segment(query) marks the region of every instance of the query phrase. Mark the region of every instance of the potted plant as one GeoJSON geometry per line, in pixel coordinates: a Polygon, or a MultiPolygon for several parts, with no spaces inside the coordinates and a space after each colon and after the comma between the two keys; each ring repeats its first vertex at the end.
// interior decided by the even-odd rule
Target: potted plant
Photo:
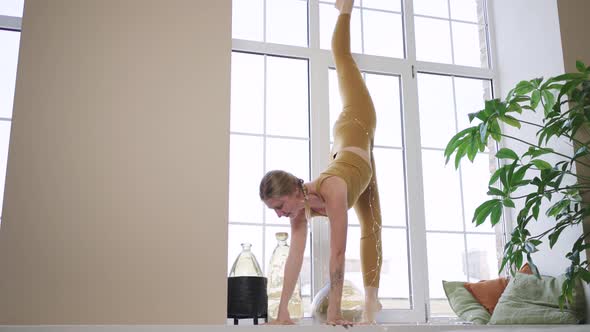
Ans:
{"type": "MultiPolygon", "coordinates": [[[[509,239],[505,246],[500,271],[508,267],[512,275],[519,269],[525,260],[538,277],[539,272],[531,257],[541,243],[547,241],[552,249],[563,229],[590,221],[590,152],[588,146],[590,142],[590,68],[579,61],[575,64],[578,72],[565,74],[547,79],[538,78],[519,82],[507,95],[504,100],[494,99],[485,102],[485,108],[469,115],[469,119],[474,125],[459,132],[450,140],[444,152],[447,164],[454,153],[454,164],[456,169],[465,156],[471,161],[493,141],[499,143],[503,140],[515,140],[527,145],[529,149],[520,154],[508,148],[499,148],[495,157],[501,161],[501,165],[490,177],[487,195],[492,196],[475,210],[472,221],[478,225],[489,219],[492,225],[496,225],[508,209],[515,209],[515,201],[521,200],[516,216],[516,223],[509,239]],[[502,124],[520,129],[523,125],[537,128],[535,141],[528,141],[520,137],[512,136],[502,129],[502,124]],[[542,212],[555,223],[540,234],[531,234],[527,228],[528,224],[538,219],[542,212]],[[566,140],[573,146],[572,155],[567,155],[550,148],[548,143],[553,139],[566,140]],[[542,123],[533,123],[522,119],[523,112],[543,112],[542,123]],[[551,154],[558,156],[560,160],[552,163],[544,159],[551,154]]],[[[571,300],[575,283],[578,278],[590,284],[589,259],[582,260],[579,254],[590,249],[590,234],[587,229],[571,245],[571,251],[565,256],[572,262],[565,272],[566,278],[559,301],[562,306],[567,299],[571,300]]]]}

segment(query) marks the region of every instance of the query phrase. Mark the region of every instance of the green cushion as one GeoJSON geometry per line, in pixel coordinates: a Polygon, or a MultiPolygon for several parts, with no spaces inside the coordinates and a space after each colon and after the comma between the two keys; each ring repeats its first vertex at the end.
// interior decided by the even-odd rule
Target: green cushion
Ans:
{"type": "Polygon", "coordinates": [[[553,277],[544,276],[540,279],[533,275],[518,273],[509,283],[496,306],[491,318],[489,324],[576,324],[583,320],[585,313],[585,305],[584,292],[581,284],[578,284],[574,292],[574,299],[573,303],[565,305],[563,309],[560,309],[558,299],[561,293],[561,286],[565,276],[553,277]]]}
{"type": "Polygon", "coordinates": [[[443,288],[452,309],[457,315],[461,319],[472,322],[475,324],[487,324],[490,319],[490,314],[473,296],[464,286],[465,282],[459,281],[443,281],[443,288]]]}

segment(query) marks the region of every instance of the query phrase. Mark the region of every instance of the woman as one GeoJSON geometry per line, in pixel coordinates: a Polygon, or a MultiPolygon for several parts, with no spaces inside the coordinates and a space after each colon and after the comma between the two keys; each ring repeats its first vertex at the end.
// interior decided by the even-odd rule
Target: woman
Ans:
{"type": "Polygon", "coordinates": [[[332,51],[335,63],[343,106],[343,110],[334,126],[334,142],[331,161],[328,167],[317,179],[307,183],[284,171],[271,171],[264,176],[260,185],[260,196],[263,202],[279,216],[289,217],[291,225],[291,245],[285,268],[283,287],[276,324],[293,324],[288,312],[287,307],[301,269],[307,234],[307,222],[312,216],[320,215],[329,217],[330,231],[330,285],[327,319],[328,324],[348,326],[352,323],[344,320],[341,313],[341,300],[343,283],[347,228],[347,209],[354,207],[361,224],[361,261],[365,291],[365,304],[362,321],[373,324],[375,312],[382,308],[377,298],[381,265],[381,216],[372,149],[376,120],[375,110],[370,96],[350,51],[350,16],[353,6],[353,0],[340,0],[335,3],[340,12],[332,37],[332,51]]]}

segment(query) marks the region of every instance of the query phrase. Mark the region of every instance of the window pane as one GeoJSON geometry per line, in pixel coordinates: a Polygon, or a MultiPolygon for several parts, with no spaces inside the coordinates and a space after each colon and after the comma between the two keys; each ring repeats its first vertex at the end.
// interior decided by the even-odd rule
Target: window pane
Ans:
{"type": "Polygon", "coordinates": [[[379,145],[393,147],[402,147],[401,119],[400,98],[400,82],[398,76],[394,76],[371,74],[365,74],[365,79],[367,87],[371,94],[377,114],[377,124],[375,141],[375,145],[379,145]]]}
{"type": "Polygon", "coordinates": [[[0,3],[0,15],[10,16],[17,17],[22,17],[23,11],[24,0],[2,0],[0,3]]]}
{"type": "Polygon", "coordinates": [[[342,103],[340,95],[339,90],[337,75],[335,70],[331,69],[329,72],[329,107],[330,127],[329,125],[330,133],[330,139],[333,143],[333,127],[335,122],[342,110],[342,103]]]}
{"type": "Polygon", "coordinates": [[[464,213],[466,230],[478,232],[492,232],[494,231],[489,220],[477,227],[472,221],[475,209],[484,202],[492,198],[486,194],[488,190],[488,183],[491,175],[490,166],[490,156],[486,153],[479,153],[472,163],[467,160],[461,162],[461,171],[463,190],[464,213]]]}
{"type": "Polygon", "coordinates": [[[308,68],[307,61],[303,60],[268,56],[267,61],[267,134],[307,138],[309,125],[308,114],[308,68]]]}
{"type": "Polygon", "coordinates": [[[0,52],[0,79],[0,117],[5,118],[12,118],[13,103],[14,97],[16,76],[18,57],[20,32],[17,32],[0,30],[0,48],[3,52],[0,52]]]}
{"type": "Polygon", "coordinates": [[[474,125],[469,123],[468,114],[477,112],[485,107],[485,100],[491,99],[491,82],[487,80],[456,77],[454,78],[455,98],[457,115],[458,131],[474,125]]]}
{"type": "Polygon", "coordinates": [[[476,23],[483,23],[483,0],[450,0],[450,4],[451,18],[455,20],[469,21],[476,23]]]}
{"type": "Polygon", "coordinates": [[[363,16],[363,26],[364,48],[364,53],[369,54],[390,57],[400,58],[404,57],[402,21],[400,14],[388,13],[379,11],[367,10],[362,10],[363,16]]]}
{"type": "MultiPolygon", "coordinates": [[[[309,144],[307,140],[300,140],[276,138],[267,138],[266,163],[266,169],[268,171],[277,169],[284,170],[291,173],[307,182],[310,178],[309,171],[309,144]]],[[[286,218],[279,219],[273,210],[265,208],[266,220],[267,223],[288,223],[290,219],[286,218]]]]}
{"type": "Polygon", "coordinates": [[[9,141],[11,125],[10,121],[0,121],[0,218],[2,215],[2,211],[4,194],[6,170],[8,154],[9,141]]]}
{"type": "MultiPolygon", "coordinates": [[[[372,74],[364,74],[365,82],[370,93],[376,110],[378,119],[376,130],[375,145],[394,147],[402,147],[402,141],[400,99],[399,77],[395,76],[372,74]]],[[[337,75],[335,70],[329,70],[329,102],[330,124],[330,137],[333,138],[333,127],[334,123],[342,111],[342,105],[338,85],[337,75]]]]}
{"type": "Polygon", "coordinates": [[[443,63],[452,63],[451,49],[450,32],[449,22],[444,20],[417,17],[415,18],[416,40],[416,55],[418,60],[443,63]]]}
{"type": "MultiPolygon", "coordinates": [[[[332,35],[338,15],[338,12],[333,5],[323,4],[320,3],[320,47],[323,49],[331,49],[331,41],[332,35]]],[[[351,53],[362,53],[361,38],[360,10],[354,10],[351,15],[351,53]]]]}
{"type": "Polygon", "coordinates": [[[266,36],[266,41],[272,43],[287,44],[297,46],[307,46],[307,1],[295,0],[266,0],[267,19],[266,36]]]}
{"type": "Polygon", "coordinates": [[[391,302],[384,300],[384,309],[407,309],[410,307],[409,294],[409,270],[407,248],[407,234],[405,229],[391,229],[383,228],[382,233],[383,264],[382,266],[379,296],[383,298],[390,298],[391,302]]]}
{"type": "Polygon", "coordinates": [[[228,227],[228,267],[227,274],[229,275],[232,265],[242,250],[241,243],[248,243],[252,244],[251,250],[258,262],[258,263],[262,269],[263,255],[263,241],[261,228],[259,226],[235,225],[230,224],[228,227]]]}
{"type": "Polygon", "coordinates": [[[362,4],[363,8],[367,8],[384,10],[400,12],[401,10],[401,2],[398,0],[362,0],[362,4]]]}
{"type": "MultiPolygon", "coordinates": [[[[382,233],[382,253],[383,257],[379,295],[380,298],[389,298],[389,301],[383,301],[384,309],[394,309],[409,308],[409,287],[407,249],[407,239],[405,230],[383,228],[382,233]]],[[[347,234],[347,246],[345,268],[345,279],[350,281],[362,292],[364,292],[363,279],[363,274],[361,270],[360,249],[360,227],[349,227],[347,234]]]]}
{"type": "Polygon", "coordinates": [[[263,134],[264,98],[264,56],[236,52],[232,52],[231,85],[231,131],[235,132],[263,134]]]}
{"type": "Polygon", "coordinates": [[[472,24],[468,23],[452,22],[454,53],[455,64],[476,67],[488,67],[487,50],[485,27],[481,25],[472,24]]]}
{"type": "Polygon", "coordinates": [[[422,154],[422,158],[424,185],[424,198],[426,222],[426,226],[427,230],[463,231],[463,221],[460,190],[459,187],[459,174],[452,165],[445,166],[443,152],[423,150],[422,154]]]}
{"type": "Polygon", "coordinates": [[[406,226],[406,205],[403,158],[403,154],[402,150],[375,148],[374,150],[376,169],[382,216],[382,224],[385,226],[406,226]]]}
{"type": "Polygon", "coordinates": [[[264,20],[263,16],[264,0],[232,0],[232,37],[238,39],[243,39],[259,41],[263,41],[263,34],[264,20]]]}
{"type": "Polygon", "coordinates": [[[444,149],[447,143],[455,133],[455,122],[452,78],[448,76],[425,74],[420,73],[418,76],[418,87],[421,143],[423,147],[436,148],[444,149]]]}
{"type": "Polygon", "coordinates": [[[431,302],[431,313],[433,316],[438,315],[450,315],[454,316],[448,304],[442,285],[442,280],[451,281],[468,281],[466,272],[464,236],[461,234],[427,233],[427,240],[428,267],[429,279],[429,287],[431,302]]]}
{"type": "Polygon", "coordinates": [[[497,241],[495,234],[487,235],[473,235],[469,234],[467,237],[467,241],[468,253],[467,257],[469,269],[469,277],[471,282],[493,279],[498,277],[499,261],[498,248],[502,248],[502,243],[497,241]]]}
{"type": "Polygon", "coordinates": [[[229,200],[229,222],[247,222],[262,223],[262,211],[263,205],[260,200],[258,190],[259,186],[259,182],[263,175],[263,142],[262,138],[258,137],[238,135],[230,135],[230,177],[229,200]]]}
{"type": "Polygon", "coordinates": [[[444,18],[448,18],[448,0],[413,0],[414,13],[420,15],[432,16],[444,18]]]}

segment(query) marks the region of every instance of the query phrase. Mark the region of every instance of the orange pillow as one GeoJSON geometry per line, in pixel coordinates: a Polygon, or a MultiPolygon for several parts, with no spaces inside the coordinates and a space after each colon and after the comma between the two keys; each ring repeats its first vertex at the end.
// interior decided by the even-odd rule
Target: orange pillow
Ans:
{"type": "Polygon", "coordinates": [[[525,263],[525,265],[523,265],[519,271],[520,273],[529,274],[533,274],[533,273],[529,265],[527,264],[529,263],[525,263]]]}
{"type": "Polygon", "coordinates": [[[476,300],[486,308],[491,315],[499,299],[502,294],[508,283],[507,279],[503,277],[498,278],[490,280],[483,280],[476,283],[470,283],[468,282],[464,284],[464,287],[474,296],[476,300]]]}

